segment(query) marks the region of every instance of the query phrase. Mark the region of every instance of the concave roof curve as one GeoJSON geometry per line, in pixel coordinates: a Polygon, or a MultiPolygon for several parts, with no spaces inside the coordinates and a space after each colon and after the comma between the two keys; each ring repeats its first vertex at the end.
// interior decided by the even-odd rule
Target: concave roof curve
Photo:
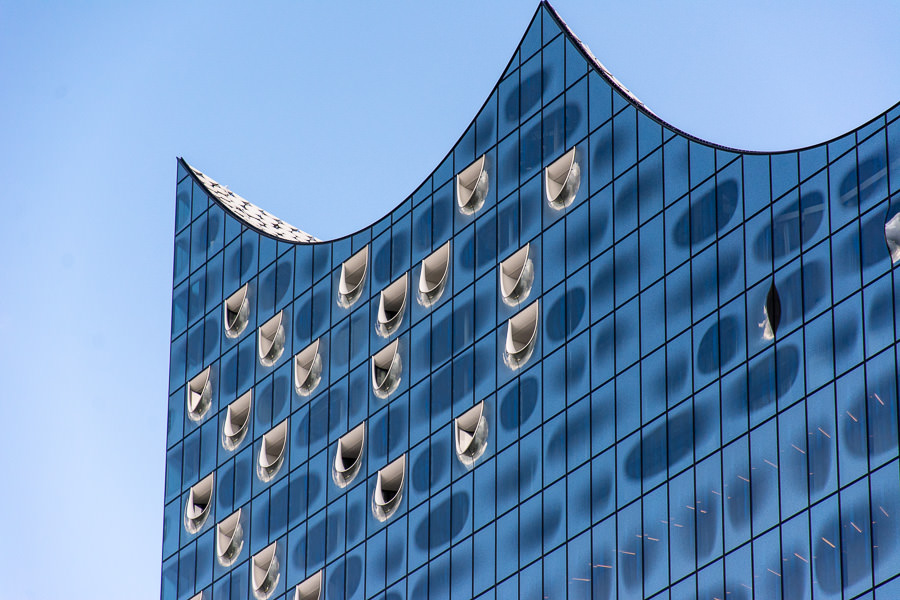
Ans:
{"type": "MultiPolygon", "coordinates": [[[[547,39],[547,32],[541,34],[540,27],[550,22],[578,51],[589,69],[597,73],[620,97],[623,102],[654,121],[666,130],[664,137],[667,141],[673,134],[710,148],[739,154],[770,155],[794,153],[826,145],[863,129],[897,108],[899,103],[852,130],[828,140],[801,148],[772,152],[766,152],[736,149],[704,140],[685,132],[660,118],[613,76],[610,72],[593,54],[588,46],[577,37],[547,0],[541,0],[533,18],[503,73],[465,132],[470,130],[495,94],[506,75],[517,66],[515,62],[534,29],[538,28],[538,36],[547,39]]],[[[330,240],[322,240],[295,227],[241,197],[192,166],[182,158],[178,159],[196,183],[203,187],[223,209],[248,227],[262,234],[280,241],[299,244],[327,243],[349,238],[369,228],[371,224],[341,237],[330,240]]],[[[443,164],[454,152],[466,135],[464,132],[439,164],[443,164]]],[[[403,207],[405,199],[388,213],[388,215],[403,207]]],[[[423,186],[437,171],[437,167],[424,179],[423,186]]]]}

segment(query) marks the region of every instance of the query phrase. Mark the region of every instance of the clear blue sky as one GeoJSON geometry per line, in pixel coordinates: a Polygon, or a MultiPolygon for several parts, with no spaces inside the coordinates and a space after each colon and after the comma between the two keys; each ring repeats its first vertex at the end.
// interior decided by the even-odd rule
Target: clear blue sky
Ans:
{"type": "MultiPolygon", "coordinates": [[[[536,2],[320,3],[153,2],[0,2],[0,252],[0,411],[4,424],[0,458],[0,600],[126,598],[156,600],[159,586],[176,155],[181,156],[233,190],[285,220],[323,239],[348,233],[378,219],[418,186],[461,134],[495,84],[537,7],[536,2]]],[[[895,1],[844,2],[593,2],[558,0],[555,8],[617,78],[665,120],[702,138],[735,147],[761,150],[784,149],[825,141],[873,117],[900,100],[900,4],[895,1]]]]}

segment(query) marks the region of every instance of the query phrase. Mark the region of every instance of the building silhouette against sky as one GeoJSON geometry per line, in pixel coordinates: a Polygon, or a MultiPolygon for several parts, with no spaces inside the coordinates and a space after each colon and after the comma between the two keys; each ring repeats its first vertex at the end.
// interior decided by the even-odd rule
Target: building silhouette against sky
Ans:
{"type": "MultiPolygon", "coordinates": [[[[323,242],[279,220],[179,159],[162,577],[162,599],[262,599],[729,598],[900,598],[900,461],[898,457],[897,331],[900,326],[900,272],[900,108],[894,108],[841,138],[800,150],[767,154],[732,150],[698,140],[662,122],[613,78],[545,3],[541,5],[499,83],[458,142],[423,184],[380,221],[344,238],[323,242]]],[[[339,199],[321,199],[322,210],[340,210],[339,199]]]]}

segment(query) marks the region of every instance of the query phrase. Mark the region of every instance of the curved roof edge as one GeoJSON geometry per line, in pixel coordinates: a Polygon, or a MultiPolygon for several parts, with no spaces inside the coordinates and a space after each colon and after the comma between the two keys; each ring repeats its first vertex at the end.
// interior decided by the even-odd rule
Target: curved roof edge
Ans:
{"type": "MultiPolygon", "coordinates": [[[[470,123],[438,164],[442,164],[454,151],[487,104],[511,65],[536,19],[540,16],[541,10],[545,8],[568,40],[572,42],[588,63],[598,75],[638,111],[673,133],[699,144],[727,152],[754,155],[773,155],[799,152],[826,145],[868,126],[900,106],[900,101],[858,126],[844,133],[821,142],[797,148],[777,151],[756,151],[729,147],[699,138],[674,126],[657,115],[611,74],[609,70],[596,58],[588,46],[571,29],[547,0],[541,0],[523,36],[494,87],[470,123]]],[[[300,244],[328,243],[352,237],[372,226],[368,224],[354,232],[329,240],[322,240],[295,227],[241,197],[189,164],[182,158],[177,159],[197,183],[229,214],[254,231],[279,241],[300,244]]],[[[415,189],[421,188],[434,173],[433,169],[415,189]]],[[[386,216],[391,214],[402,202],[387,211],[386,216]]]]}

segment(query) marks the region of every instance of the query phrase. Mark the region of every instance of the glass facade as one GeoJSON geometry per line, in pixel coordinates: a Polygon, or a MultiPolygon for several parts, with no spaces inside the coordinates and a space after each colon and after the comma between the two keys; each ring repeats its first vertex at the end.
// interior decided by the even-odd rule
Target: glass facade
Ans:
{"type": "Polygon", "coordinates": [[[161,598],[165,600],[325,599],[686,598],[711,599],[900,598],[900,459],[898,455],[898,333],[900,314],[900,135],[900,107],[835,140],[799,151],[768,154],[740,152],[699,141],[658,120],[611,77],[543,3],[499,83],[461,139],[424,184],[381,221],[345,238],[322,243],[236,197],[182,160],[178,169],[161,598]]]}

